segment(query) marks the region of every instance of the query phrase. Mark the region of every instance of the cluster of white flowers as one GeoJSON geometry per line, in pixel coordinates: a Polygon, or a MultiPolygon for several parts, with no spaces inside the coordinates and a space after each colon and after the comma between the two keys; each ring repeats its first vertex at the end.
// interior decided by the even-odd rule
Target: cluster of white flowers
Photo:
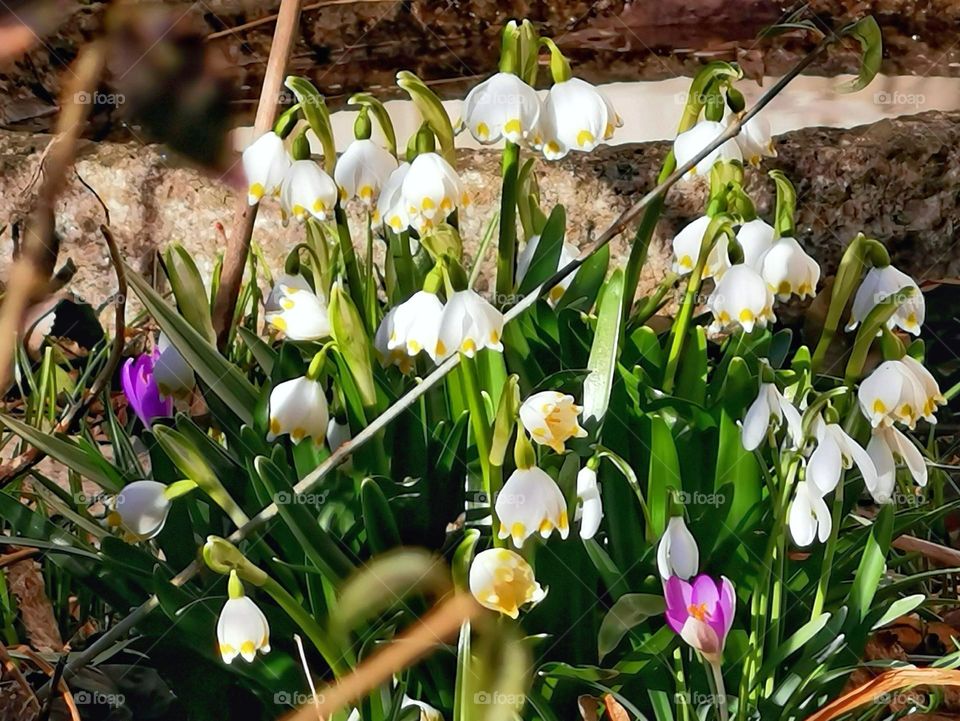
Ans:
{"type": "Polygon", "coordinates": [[[421,236],[444,220],[455,210],[469,208],[470,198],[456,170],[437,152],[420,153],[411,163],[404,162],[392,172],[383,184],[377,205],[377,216],[394,231],[399,233],[412,226],[421,236]]]}
{"type": "Polygon", "coordinates": [[[542,101],[536,91],[519,77],[510,73],[500,72],[472,89],[464,102],[464,123],[477,142],[485,144],[494,143],[504,138],[513,143],[525,143],[551,160],[563,159],[571,150],[588,152],[612,137],[616,128],[623,124],[606,94],[580,78],[571,78],[554,83],[542,101]]]}
{"type": "MultiPolygon", "coordinates": [[[[687,172],[687,177],[699,176],[708,176],[715,163],[721,161],[745,161],[756,166],[764,156],[772,157],[776,156],[768,120],[759,114],[747,122],[737,136],[724,142],[708,154],[687,172]]],[[[700,120],[691,128],[679,134],[673,143],[674,156],[678,167],[684,166],[727,131],[727,126],[720,121],[700,120]]],[[[728,119],[728,123],[733,120],[732,114],[728,119]]]]}

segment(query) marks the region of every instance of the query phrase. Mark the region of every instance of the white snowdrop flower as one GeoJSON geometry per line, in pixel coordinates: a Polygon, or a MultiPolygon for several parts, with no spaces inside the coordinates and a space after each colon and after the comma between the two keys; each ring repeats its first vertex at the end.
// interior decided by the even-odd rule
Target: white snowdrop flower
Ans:
{"type": "Polygon", "coordinates": [[[377,210],[375,214],[375,219],[384,221],[396,234],[406,230],[410,223],[410,218],[403,197],[403,187],[404,181],[411,168],[409,163],[403,162],[390,175],[383,186],[377,204],[377,210]]]}
{"type": "MultiPolygon", "coordinates": [[[[463,208],[469,205],[470,200],[456,171],[441,155],[433,152],[419,154],[411,164],[402,181],[402,200],[411,225],[421,235],[442,221],[457,208],[463,208]]],[[[392,218],[387,218],[387,222],[393,227],[394,223],[392,218]]]]}
{"type": "Polygon", "coordinates": [[[808,296],[813,298],[820,276],[821,270],[817,262],[807,254],[796,240],[790,237],[781,237],[772,244],[759,262],[761,275],[780,301],[787,301],[793,293],[802,298],[808,296]]]}
{"type": "Polygon", "coordinates": [[[766,327],[767,322],[776,320],[772,309],[773,295],[767,284],[758,272],[745,265],[740,264],[733,266],[719,279],[713,292],[707,300],[707,306],[714,316],[714,320],[710,327],[711,332],[718,332],[734,324],[739,324],[748,334],[757,326],[761,328],[766,327]]]}
{"type": "Polygon", "coordinates": [[[500,548],[492,548],[477,554],[471,565],[469,576],[469,585],[471,593],[480,604],[486,608],[502,613],[514,619],[519,616],[519,608],[527,604],[537,603],[544,598],[545,593],[535,578],[533,570],[524,558],[512,550],[500,548]]]}
{"type": "MultiPolygon", "coordinates": [[[[701,120],[694,127],[678,135],[674,142],[673,149],[678,169],[690,161],[727,130],[721,122],[701,120]]],[[[740,149],[735,140],[731,139],[723,143],[717,148],[712,151],[699,162],[687,173],[686,178],[695,175],[709,175],[714,163],[721,161],[742,161],[742,155],[740,149]]]]}
{"type": "Polygon", "coordinates": [[[464,123],[475,139],[482,144],[492,144],[503,138],[514,143],[520,143],[536,131],[539,122],[541,105],[536,91],[515,74],[499,72],[473,88],[464,99],[464,123]]]}
{"type": "MultiPolygon", "coordinates": [[[[698,260],[704,238],[711,220],[710,216],[703,216],[688,224],[674,237],[672,244],[674,257],[673,264],[673,271],[681,275],[685,275],[692,272],[698,260]]],[[[717,239],[707,258],[703,271],[703,278],[719,278],[731,267],[728,251],[728,241],[726,235],[721,234],[717,239]]]]}
{"type": "Polygon", "coordinates": [[[901,360],[906,370],[914,376],[923,390],[925,400],[919,414],[930,423],[936,423],[935,413],[939,405],[945,405],[947,401],[941,392],[938,383],[931,373],[919,362],[906,354],[901,360]]]}
{"type": "Polygon", "coordinates": [[[254,206],[265,196],[275,196],[279,194],[282,182],[291,164],[291,159],[284,147],[283,140],[271,130],[261,136],[243,151],[242,163],[248,186],[248,204],[254,206]]]}
{"type": "Polygon", "coordinates": [[[858,399],[861,410],[873,427],[890,425],[895,422],[900,422],[913,429],[928,403],[928,398],[923,386],[914,373],[902,361],[892,360],[881,364],[862,382],[858,391],[858,399]]]}
{"type": "Polygon", "coordinates": [[[774,428],[778,428],[782,422],[786,421],[788,436],[791,440],[793,447],[801,447],[803,438],[802,420],[799,412],[780,392],[774,383],[761,383],[758,396],[748,409],[742,424],[741,437],[744,450],[752,451],[758,448],[764,440],[772,423],[774,428]]]}
{"type": "Polygon", "coordinates": [[[533,144],[540,147],[546,159],[551,160],[561,159],[572,150],[588,152],[593,150],[600,142],[612,138],[615,128],[621,126],[622,122],[606,95],[596,87],[578,77],[556,83],[550,88],[542,108],[540,127],[533,144]]]}
{"type": "Polygon", "coordinates": [[[301,222],[312,216],[321,221],[331,218],[338,198],[338,191],[336,183],[317,163],[311,160],[298,160],[293,162],[283,179],[280,195],[280,202],[284,223],[289,215],[301,222]]]}
{"type": "Polygon", "coordinates": [[[440,711],[426,703],[412,698],[404,694],[401,704],[401,709],[413,706],[419,708],[419,716],[418,721],[443,721],[443,717],[440,711]]]}
{"type": "Polygon", "coordinates": [[[528,537],[538,532],[545,539],[556,529],[563,539],[568,538],[569,528],[566,500],[557,484],[546,472],[534,466],[529,468],[518,468],[512,473],[496,498],[495,511],[500,523],[499,538],[511,537],[516,548],[520,548],[528,537]]]}
{"type": "Polygon", "coordinates": [[[471,359],[479,349],[486,348],[500,352],[504,351],[501,341],[504,323],[503,314],[475,292],[471,290],[453,292],[444,308],[433,358],[437,361],[442,360],[458,350],[471,359]]]}
{"type": "Polygon", "coordinates": [[[867,451],[877,470],[877,480],[874,486],[867,485],[868,490],[877,503],[885,503],[891,501],[896,482],[896,459],[902,459],[914,480],[921,488],[927,484],[928,472],[923,455],[910,439],[894,426],[881,426],[873,429],[872,437],[867,446],[867,451]]]}
{"type": "Polygon", "coordinates": [[[776,157],[777,153],[774,147],[769,121],[763,115],[757,115],[752,118],[741,128],[741,132],[736,136],[735,140],[741,152],[743,160],[757,167],[763,157],[776,157]]]}
{"type": "Polygon", "coordinates": [[[847,327],[847,331],[856,328],[879,302],[890,296],[896,296],[908,288],[913,288],[913,295],[902,302],[887,323],[890,330],[898,327],[914,335],[918,335],[925,318],[925,300],[916,282],[909,276],[891,265],[882,268],[872,267],[865,276],[855,295],[851,310],[851,320],[847,327]]]}
{"type": "Polygon", "coordinates": [[[335,450],[345,443],[352,439],[349,423],[341,423],[335,417],[331,417],[327,427],[326,436],[326,440],[331,451],[335,450]]]}
{"type": "Polygon", "coordinates": [[[699,550],[696,542],[681,516],[673,516],[669,520],[664,533],[660,540],[657,551],[657,565],[662,579],[667,581],[672,575],[687,581],[699,572],[699,550]]]}
{"type": "Polygon", "coordinates": [[[565,452],[565,443],[568,439],[586,437],[588,433],[578,424],[578,418],[583,408],[575,404],[575,397],[554,391],[543,391],[532,395],[523,402],[519,410],[520,421],[537,444],[550,446],[557,453],[565,452]]]}
{"type": "Polygon", "coordinates": [[[153,366],[153,373],[161,396],[183,399],[187,397],[195,386],[196,381],[193,368],[171,343],[165,334],[161,332],[158,337],[157,348],[159,355],[153,366]]]}
{"type": "Polygon", "coordinates": [[[242,584],[236,576],[236,572],[231,572],[229,584],[229,597],[221,611],[217,626],[217,634],[220,654],[224,662],[230,664],[238,655],[248,662],[254,661],[257,651],[264,655],[270,651],[270,631],[268,622],[264,614],[254,602],[243,593],[242,584]]]}
{"type": "Polygon", "coordinates": [[[124,486],[114,499],[111,512],[108,517],[108,524],[121,527],[130,540],[142,541],[152,538],[159,534],[165,523],[171,507],[171,502],[166,495],[167,485],[151,480],[138,480],[124,486]]]}
{"type": "MultiPolygon", "coordinates": [[[[540,235],[535,235],[528,240],[519,254],[517,260],[517,281],[521,282],[528,272],[540,240],[540,235]]],[[[554,308],[571,284],[577,273],[573,271],[558,283],[548,292],[547,301],[554,308]]],[[[555,271],[559,270],[578,258],[580,254],[579,248],[569,241],[563,243],[555,271]]]]}
{"type": "Polygon", "coordinates": [[[762,219],[756,218],[741,225],[736,235],[737,240],[743,252],[745,264],[757,270],[761,267],[760,262],[766,252],[774,245],[776,233],[775,229],[762,219]]]}
{"type": "Polygon", "coordinates": [[[393,172],[398,168],[397,160],[391,153],[370,139],[356,139],[348,146],[339,159],[335,167],[334,178],[344,200],[357,198],[369,208],[374,208],[381,190],[385,185],[393,172]]]}
{"type": "Polygon", "coordinates": [[[850,469],[855,462],[860,471],[868,488],[877,485],[877,471],[868,453],[837,424],[824,422],[822,418],[818,417],[814,420],[813,429],[818,444],[811,454],[807,465],[805,478],[822,496],[837,488],[843,470],[850,469]]]}
{"type": "Polygon", "coordinates": [[[301,277],[282,276],[271,292],[265,305],[266,312],[264,317],[266,322],[278,330],[283,331],[290,340],[304,341],[322,339],[330,336],[331,330],[325,299],[315,294],[301,277]]]}
{"type": "Polygon", "coordinates": [[[438,337],[445,306],[436,294],[426,291],[419,291],[397,307],[393,320],[393,328],[387,344],[390,350],[401,349],[411,358],[422,351],[426,351],[436,362],[438,356],[435,352],[438,344],[438,337]]]}
{"type": "Polygon", "coordinates": [[[577,495],[579,502],[575,516],[580,523],[580,536],[584,539],[590,539],[594,537],[599,527],[603,517],[603,509],[599,486],[597,482],[597,470],[585,465],[579,472],[577,478],[577,495]]]}
{"type": "Polygon", "coordinates": [[[818,539],[821,543],[826,542],[830,535],[832,527],[832,520],[830,511],[823,498],[817,490],[805,481],[799,481],[796,485],[795,494],[788,513],[788,524],[792,538],[799,547],[806,547],[812,544],[814,539],[818,539]]]}
{"type": "Polygon", "coordinates": [[[396,337],[395,320],[398,307],[394,307],[385,315],[377,329],[374,339],[374,347],[382,367],[386,368],[391,365],[397,365],[403,374],[411,370],[413,363],[411,357],[407,352],[405,345],[398,345],[394,348],[390,348],[390,339],[396,337]]]}
{"type": "Polygon", "coordinates": [[[310,436],[318,446],[324,442],[329,420],[328,406],[324,391],[320,383],[304,376],[298,378],[280,383],[271,390],[269,401],[269,431],[266,439],[271,442],[281,435],[288,433],[295,444],[310,436]]]}

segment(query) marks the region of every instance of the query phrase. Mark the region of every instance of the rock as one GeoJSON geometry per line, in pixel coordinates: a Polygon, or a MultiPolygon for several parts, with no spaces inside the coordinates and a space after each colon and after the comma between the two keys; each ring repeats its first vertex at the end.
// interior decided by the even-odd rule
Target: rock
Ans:
{"type": "MultiPolygon", "coordinates": [[[[930,113],[893,119],[848,130],[809,127],[777,138],[779,157],[766,162],[762,171],[748,169],[748,186],[762,216],[771,218],[775,188],[763,171],[780,167],[798,188],[798,238],[823,265],[825,277],[834,271],[845,244],[860,230],[887,243],[896,264],[920,280],[955,276],[960,270],[960,250],[952,240],[960,219],[960,200],[954,191],[960,172],[960,113],[930,113]]],[[[100,201],[109,209],[111,225],[130,263],[150,275],[156,251],[172,241],[184,244],[195,255],[203,273],[209,275],[224,244],[216,225],[229,226],[233,205],[232,192],[224,185],[176,162],[158,147],[130,143],[87,143],[82,146],[75,173],[59,203],[57,229],[62,238],[61,262],[69,256],[80,266],[71,288],[96,306],[110,296],[116,286],[98,226],[106,220],[100,201]]],[[[661,142],[609,147],[590,154],[573,154],[559,163],[537,162],[545,209],[562,199],[569,219],[568,239],[582,248],[627,207],[651,188],[669,144],[661,142]]],[[[0,133],[0,226],[9,225],[0,238],[0,258],[9,259],[12,247],[9,223],[19,215],[35,181],[38,163],[49,136],[0,133]]],[[[475,205],[462,223],[466,254],[472,258],[484,228],[499,205],[499,156],[496,151],[460,151],[459,167],[475,205]]],[[[670,264],[670,240],[679,229],[702,212],[705,187],[699,182],[684,182],[671,189],[641,280],[641,292],[649,291],[663,276],[670,264]]],[[[253,237],[275,270],[302,235],[297,226],[283,228],[275,202],[264,205],[253,237]]],[[[612,242],[614,262],[624,262],[629,252],[629,234],[612,242]]],[[[363,237],[360,216],[353,214],[355,238],[363,237]]],[[[484,269],[492,268],[492,248],[484,269]]]]}

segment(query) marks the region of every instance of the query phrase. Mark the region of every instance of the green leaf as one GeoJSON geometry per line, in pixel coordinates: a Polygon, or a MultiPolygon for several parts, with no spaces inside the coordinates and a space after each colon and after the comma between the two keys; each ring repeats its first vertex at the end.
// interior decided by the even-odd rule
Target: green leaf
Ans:
{"type": "Polygon", "coordinates": [[[556,305],[557,312],[569,307],[576,308],[586,312],[592,308],[606,276],[609,264],[610,254],[609,245],[605,245],[602,249],[588,257],[573,275],[573,279],[568,286],[566,291],[556,305]]]}
{"type": "Polygon", "coordinates": [[[206,338],[160,296],[138,272],[125,264],[128,281],[147,309],[176,348],[213,393],[223,400],[244,423],[251,424],[258,397],[257,389],[243,376],[240,370],[226,360],[206,338]]]}
{"type": "Polygon", "coordinates": [[[781,644],[777,646],[773,653],[766,660],[757,678],[762,679],[766,678],[774,672],[778,665],[794,653],[800,650],[815,637],[827,624],[831,618],[831,613],[824,613],[809,621],[781,644]]]}
{"type": "Polygon", "coordinates": [[[564,239],[566,218],[563,206],[557,205],[553,209],[542,232],[528,269],[518,288],[518,294],[522,296],[531,293],[541,284],[555,274],[557,270],[564,239]]]}
{"type": "Polygon", "coordinates": [[[618,646],[625,635],[632,629],[652,616],[664,613],[665,605],[663,597],[651,594],[631,593],[623,596],[618,599],[604,617],[601,623],[597,639],[598,647],[598,655],[601,660],[618,646]]]}
{"type": "Polygon", "coordinates": [[[116,493],[124,486],[124,478],[122,472],[101,456],[86,450],[63,434],[50,435],[6,415],[0,415],[0,423],[4,424],[13,432],[48,455],[84,477],[96,483],[105,490],[116,493]]]}
{"type": "Polygon", "coordinates": [[[849,596],[851,615],[856,620],[863,621],[869,613],[873,599],[886,568],[885,559],[891,543],[894,517],[894,508],[892,504],[885,504],[875,520],[861,558],[849,596]]]}
{"type": "Polygon", "coordinates": [[[862,53],[858,77],[851,81],[839,84],[837,90],[841,92],[854,92],[862,89],[868,85],[880,71],[883,53],[882,36],[881,30],[876,20],[870,15],[859,20],[841,32],[842,35],[854,37],[860,44],[862,53]]]}
{"type": "Polygon", "coordinates": [[[360,493],[360,500],[368,544],[373,553],[382,553],[401,544],[400,534],[394,516],[384,492],[376,481],[370,477],[361,482],[360,493]]]}
{"type": "Polygon", "coordinates": [[[681,358],[675,393],[678,397],[689,400],[700,405],[704,403],[707,387],[708,364],[706,330],[703,326],[693,326],[690,330],[690,337],[684,348],[681,358]]]}
{"type": "Polygon", "coordinates": [[[248,328],[240,326],[236,329],[240,337],[250,350],[255,360],[266,375],[270,375],[277,356],[277,353],[261,338],[248,328]]]}
{"type": "Polygon", "coordinates": [[[915,608],[919,607],[926,599],[926,594],[914,594],[895,601],[872,626],[871,630],[875,630],[884,626],[890,623],[899,617],[912,612],[915,608]]]}
{"type": "Polygon", "coordinates": [[[581,665],[573,665],[561,662],[551,662],[543,665],[538,669],[537,675],[545,678],[560,679],[571,679],[583,681],[606,681],[616,678],[619,674],[616,670],[600,668],[595,666],[581,665]]]}
{"type": "Polygon", "coordinates": [[[622,295],[624,287],[624,275],[621,268],[614,271],[606,285],[600,302],[596,330],[588,362],[589,373],[583,384],[583,409],[582,416],[586,422],[592,421],[598,425],[603,419],[609,404],[617,361],[619,340],[622,326],[621,320],[623,309],[622,295]]]}
{"type": "Polygon", "coordinates": [[[669,514],[670,500],[669,487],[681,492],[683,488],[677,451],[671,431],[664,419],[658,415],[651,415],[650,420],[650,455],[647,498],[651,527],[650,535],[655,538],[660,538],[664,533],[669,514]]]}
{"type": "Polygon", "coordinates": [[[209,306],[205,301],[207,294],[201,275],[191,255],[178,243],[166,249],[165,257],[166,273],[182,316],[212,345],[216,343],[216,336],[213,328],[209,306]]]}

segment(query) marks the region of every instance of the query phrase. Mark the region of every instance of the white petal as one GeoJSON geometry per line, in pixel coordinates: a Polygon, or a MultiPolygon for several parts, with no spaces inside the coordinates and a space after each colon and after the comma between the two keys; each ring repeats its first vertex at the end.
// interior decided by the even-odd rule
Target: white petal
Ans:
{"type": "Polygon", "coordinates": [[[770,425],[771,416],[774,412],[770,402],[771,398],[769,384],[761,384],[760,391],[757,397],[748,410],[742,425],[742,443],[745,450],[754,451],[763,443],[770,425]]]}
{"type": "MultiPolygon", "coordinates": [[[[689,130],[678,135],[674,143],[674,152],[678,168],[684,165],[691,160],[723,133],[727,130],[724,125],[714,121],[702,120],[689,130]]],[[[688,177],[694,175],[708,175],[716,162],[723,160],[742,160],[742,155],[739,147],[734,140],[728,140],[718,148],[712,151],[702,160],[688,172],[688,177]]]]}
{"type": "Polygon", "coordinates": [[[563,157],[571,150],[590,152],[610,133],[609,102],[601,92],[587,82],[575,77],[553,85],[548,93],[541,112],[542,151],[548,160],[555,160],[563,157]]]}
{"type": "Polygon", "coordinates": [[[810,457],[806,472],[806,478],[816,489],[821,495],[831,492],[836,488],[842,473],[842,458],[841,451],[832,436],[828,434],[820,441],[810,457]]]}
{"type": "Polygon", "coordinates": [[[138,480],[124,486],[114,500],[113,509],[119,516],[124,529],[141,541],[155,537],[163,528],[172,503],[165,497],[166,485],[152,480],[138,480]]]}
{"type": "Polygon", "coordinates": [[[743,252],[745,264],[756,269],[760,269],[760,262],[763,256],[774,244],[776,232],[773,227],[758,217],[741,225],[736,236],[743,252]]]}
{"type": "Polygon", "coordinates": [[[684,522],[683,517],[670,517],[664,534],[659,543],[657,556],[658,568],[662,578],[666,580],[673,575],[687,581],[699,571],[699,550],[694,538],[684,522]]]}
{"type": "Polygon", "coordinates": [[[597,472],[585,465],[578,473],[577,482],[577,495],[581,502],[580,525],[580,536],[584,539],[590,539],[594,537],[599,527],[603,517],[603,510],[599,487],[597,483],[597,472]]]}
{"type": "Polygon", "coordinates": [[[896,469],[894,457],[886,439],[884,436],[889,429],[883,427],[875,428],[866,450],[877,471],[876,483],[874,487],[867,486],[869,492],[877,503],[886,503],[891,501],[896,481],[896,469]]]}

